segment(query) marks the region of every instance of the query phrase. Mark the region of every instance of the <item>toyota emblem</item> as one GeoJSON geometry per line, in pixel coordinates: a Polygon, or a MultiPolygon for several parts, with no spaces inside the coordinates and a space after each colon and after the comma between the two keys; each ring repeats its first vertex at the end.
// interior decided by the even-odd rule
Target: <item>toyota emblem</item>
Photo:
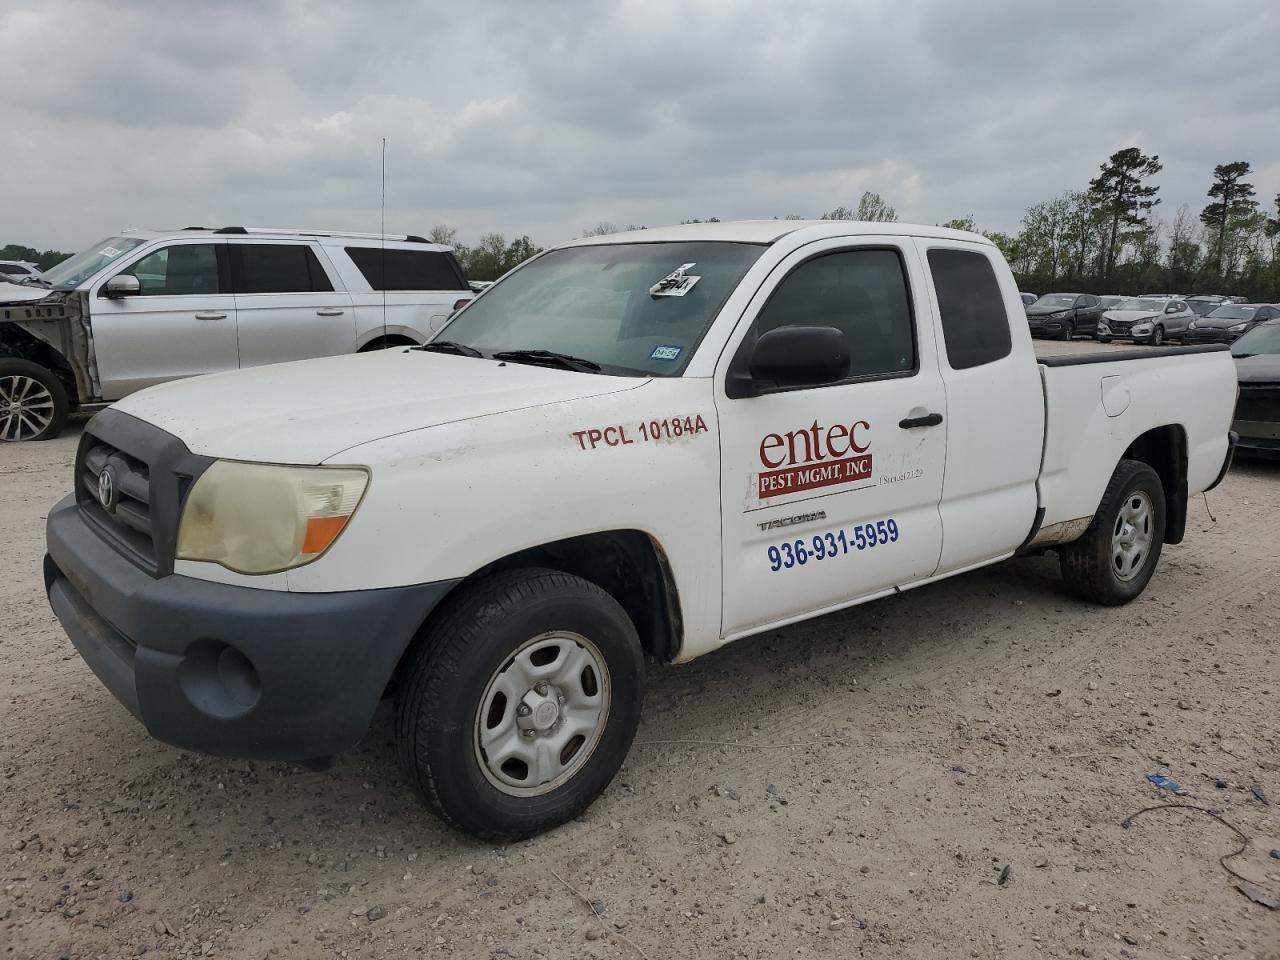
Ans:
{"type": "Polygon", "coordinates": [[[98,498],[104,509],[109,513],[115,510],[117,494],[112,470],[108,467],[103,469],[98,478],[98,498]]]}

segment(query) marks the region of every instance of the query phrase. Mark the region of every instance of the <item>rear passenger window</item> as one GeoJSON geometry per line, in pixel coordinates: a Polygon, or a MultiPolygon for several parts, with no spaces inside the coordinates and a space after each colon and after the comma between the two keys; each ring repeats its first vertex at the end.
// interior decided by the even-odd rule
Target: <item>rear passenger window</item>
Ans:
{"type": "Polygon", "coordinates": [[[438,251],[423,251],[396,249],[390,250],[366,247],[346,247],[345,250],[374,291],[456,291],[469,289],[459,272],[455,269],[448,255],[438,251]]]}
{"type": "Polygon", "coordinates": [[[234,244],[230,245],[234,291],[239,294],[331,292],[333,287],[312,249],[304,244],[234,244]]]}
{"type": "Polygon", "coordinates": [[[815,257],[798,265],[782,280],[755,321],[753,331],[743,343],[743,351],[749,352],[759,335],[783,326],[810,326],[833,327],[845,333],[851,354],[850,378],[895,375],[915,370],[916,362],[913,317],[903,265],[896,251],[881,249],[861,249],[836,252],[815,257]]]}
{"type": "Polygon", "coordinates": [[[1006,357],[1011,351],[1010,327],[1003,300],[993,268],[985,255],[970,251],[933,248],[927,255],[936,290],[948,359],[952,369],[965,369],[982,365],[1006,357]]]}

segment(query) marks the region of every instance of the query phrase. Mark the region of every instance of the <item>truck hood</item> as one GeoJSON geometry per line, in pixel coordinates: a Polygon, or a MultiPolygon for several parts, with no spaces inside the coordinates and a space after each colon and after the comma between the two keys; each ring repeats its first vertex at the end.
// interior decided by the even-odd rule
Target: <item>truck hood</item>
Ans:
{"type": "Polygon", "coordinates": [[[153,424],[180,438],[192,452],[225,459],[300,464],[321,463],[349,448],[400,433],[515,410],[605,395],[641,386],[647,379],[599,375],[411,350],[395,349],[280,364],[194,378],[149,388],[117,402],[115,409],[153,424]]]}

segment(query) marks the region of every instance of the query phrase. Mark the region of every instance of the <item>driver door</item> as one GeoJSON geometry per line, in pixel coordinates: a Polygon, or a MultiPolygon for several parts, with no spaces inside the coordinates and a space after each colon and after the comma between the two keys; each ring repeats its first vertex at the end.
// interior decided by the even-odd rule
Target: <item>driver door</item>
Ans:
{"type": "Polygon", "coordinates": [[[116,400],[145,387],[183,377],[237,369],[239,365],[235,303],[229,287],[224,242],[204,238],[173,241],[148,250],[95,284],[90,291],[90,318],[103,400],[116,400]],[[105,287],[110,276],[129,274],[139,279],[139,293],[108,298],[105,287]]]}
{"type": "Polygon", "coordinates": [[[900,237],[825,240],[805,246],[782,262],[756,295],[717,372],[717,403],[720,428],[724,589],[722,632],[726,640],[853,602],[930,576],[938,566],[942,545],[941,498],[946,447],[946,403],[925,282],[914,247],[900,237]],[[744,395],[740,386],[757,337],[785,325],[834,327],[844,332],[852,358],[848,377],[837,382],[804,387],[766,388],[757,395],[744,395]]]}

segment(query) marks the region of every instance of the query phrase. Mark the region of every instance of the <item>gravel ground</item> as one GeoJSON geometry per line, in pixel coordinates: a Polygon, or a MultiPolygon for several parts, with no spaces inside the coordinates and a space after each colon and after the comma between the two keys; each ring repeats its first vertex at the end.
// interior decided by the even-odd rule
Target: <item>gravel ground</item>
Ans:
{"type": "Polygon", "coordinates": [[[650,957],[1280,957],[1280,914],[1247,900],[1217,861],[1238,845],[1230,830],[1196,810],[1156,810],[1121,828],[1129,813],[1174,800],[1143,778],[1162,769],[1186,788],[1181,802],[1210,806],[1252,839],[1247,852],[1227,863],[1280,898],[1280,818],[1250,788],[1280,804],[1279,465],[1239,464],[1219,490],[1192,504],[1186,543],[1168,549],[1146,595],[1121,610],[1088,607],[1065,594],[1053,556],[1015,561],[742,642],[680,668],[651,667],[643,725],[625,770],[583,818],[546,836],[509,847],[484,846],[442,828],[408,793],[396,770],[385,711],[363,745],[327,772],[189,755],[150,740],[75,655],[47,607],[40,579],[44,510],[67,490],[76,432],[55,441],[2,448],[0,462],[0,770],[0,960],[22,957],[650,957]]]}

